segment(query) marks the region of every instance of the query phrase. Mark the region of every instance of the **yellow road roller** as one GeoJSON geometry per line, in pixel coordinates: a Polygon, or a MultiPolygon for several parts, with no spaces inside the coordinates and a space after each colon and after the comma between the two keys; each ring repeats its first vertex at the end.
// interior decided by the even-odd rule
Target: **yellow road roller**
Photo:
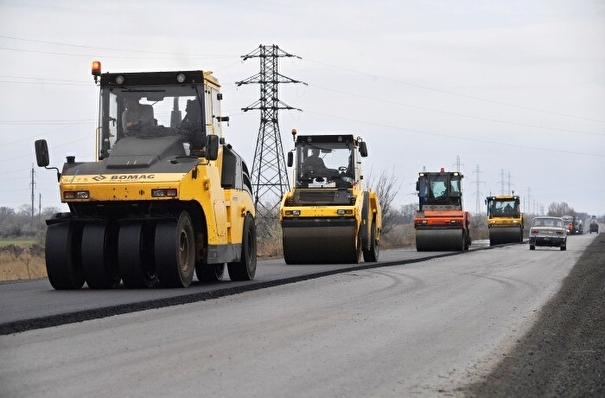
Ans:
{"type": "Polygon", "coordinates": [[[510,195],[488,196],[485,201],[487,208],[487,217],[490,246],[509,243],[522,243],[524,231],[524,216],[520,209],[520,197],[514,194],[510,195]]]}
{"type": "Polygon", "coordinates": [[[377,193],[371,190],[364,190],[362,183],[361,157],[366,157],[368,153],[366,144],[362,139],[351,134],[329,135],[299,135],[293,130],[295,148],[288,153],[288,167],[293,167],[294,181],[293,188],[282,197],[279,216],[282,229],[283,253],[286,264],[360,263],[362,258],[367,262],[378,262],[382,221],[381,209],[377,193]]]}

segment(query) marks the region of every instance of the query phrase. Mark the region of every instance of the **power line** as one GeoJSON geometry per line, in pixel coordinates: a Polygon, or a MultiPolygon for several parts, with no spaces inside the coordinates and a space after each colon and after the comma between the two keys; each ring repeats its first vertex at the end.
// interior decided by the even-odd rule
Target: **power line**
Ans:
{"type": "MultiPolygon", "coordinates": [[[[605,123],[605,120],[585,117],[558,112],[519,105],[487,98],[469,95],[427,86],[366,72],[318,61],[306,59],[309,62],[366,76],[375,79],[380,79],[400,84],[432,91],[444,94],[485,102],[548,114],[589,121],[605,123]]],[[[49,41],[27,39],[10,36],[0,35],[0,38],[26,42],[56,45],[77,48],[114,51],[158,55],[163,55],[174,57],[175,53],[171,53],[152,51],[148,51],[137,49],[123,49],[108,47],[100,47],[49,41]]],[[[196,55],[178,54],[182,57],[191,57],[191,59],[206,59],[229,58],[236,58],[236,56],[226,55],[201,56],[196,55]]],[[[45,54],[63,55],[70,56],[85,56],[82,54],[58,53],[29,50],[23,50],[1,47],[0,49],[15,51],[37,52],[45,54]]],[[[108,58],[148,59],[139,56],[135,57],[111,56],[100,56],[108,58]]],[[[98,53],[97,55],[85,55],[89,57],[99,57],[98,53]]],[[[156,57],[149,59],[159,59],[156,57]]]]}
{"type": "Polygon", "coordinates": [[[558,131],[582,134],[601,136],[605,136],[605,133],[591,132],[559,128],[520,123],[483,117],[436,109],[418,106],[404,103],[396,101],[392,101],[374,97],[338,90],[327,88],[326,87],[311,85],[314,87],[325,90],[353,96],[389,104],[401,106],[433,112],[474,119],[518,126],[534,128],[554,131],[558,131]]]}
{"type": "Polygon", "coordinates": [[[588,153],[575,151],[554,149],[550,148],[526,146],[512,143],[506,143],[484,140],[471,138],[461,137],[443,133],[431,132],[424,130],[416,130],[395,126],[377,123],[375,120],[370,121],[354,119],[331,115],[310,111],[305,111],[308,113],[319,115],[326,117],[350,121],[357,123],[366,124],[374,127],[380,127],[417,134],[429,135],[459,140],[476,142],[493,145],[497,145],[518,148],[529,149],[550,152],[554,152],[570,154],[591,156],[600,157],[605,157],[605,154],[597,153],[588,153]]]}
{"type": "Polygon", "coordinates": [[[393,82],[400,84],[428,90],[450,95],[484,102],[488,102],[496,104],[543,113],[567,117],[571,118],[605,123],[605,120],[585,117],[535,108],[504,102],[481,97],[473,96],[427,86],[417,84],[403,81],[397,79],[391,78],[347,68],[307,59],[309,62],[313,62],[322,65],[331,67],[337,69],[345,70],[354,73],[371,77],[374,79],[380,79],[393,82]]]}
{"type": "MultiPolygon", "coordinates": [[[[0,35],[0,39],[6,39],[31,43],[48,44],[68,47],[77,48],[99,50],[105,50],[122,52],[133,53],[174,56],[176,54],[174,53],[151,51],[147,51],[138,49],[127,49],[111,47],[103,47],[84,45],[80,45],[60,42],[39,40],[28,39],[20,38],[9,36],[0,35]]],[[[225,55],[201,56],[197,55],[194,57],[205,59],[228,58],[236,58],[231,55],[225,55]]]]}

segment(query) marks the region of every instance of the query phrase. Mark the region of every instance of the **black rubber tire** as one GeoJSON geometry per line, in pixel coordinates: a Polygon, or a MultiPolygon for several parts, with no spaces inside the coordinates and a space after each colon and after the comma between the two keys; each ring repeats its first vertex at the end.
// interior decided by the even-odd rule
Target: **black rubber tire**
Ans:
{"type": "Polygon", "coordinates": [[[196,264],[196,271],[197,277],[200,282],[209,282],[209,283],[222,281],[224,277],[225,265],[224,263],[222,264],[196,264]]]}
{"type": "Polygon", "coordinates": [[[125,224],[120,226],[118,238],[118,262],[121,276],[126,287],[131,288],[150,288],[158,285],[158,278],[155,265],[153,259],[152,245],[153,239],[153,225],[141,222],[134,222],[125,224]]]}
{"type": "Polygon", "coordinates": [[[45,250],[46,266],[49,281],[54,289],[59,290],[71,290],[80,289],[83,285],[85,281],[80,259],[81,231],[77,224],[70,222],[63,222],[48,226],[46,235],[45,250]]]}
{"type": "Polygon", "coordinates": [[[368,250],[364,249],[363,252],[363,257],[365,262],[377,262],[379,257],[379,246],[376,240],[376,224],[373,220],[371,228],[370,241],[369,243],[370,247],[368,250]]]}
{"type": "Polygon", "coordinates": [[[530,245],[529,248],[531,250],[535,250],[535,245],[530,245]]]}
{"type": "Polygon", "coordinates": [[[254,219],[250,214],[247,214],[245,218],[243,228],[242,243],[240,259],[238,262],[233,262],[228,264],[228,271],[231,281],[246,281],[253,280],[255,276],[257,264],[257,250],[256,229],[254,219]]]}
{"type": "Polygon", "coordinates": [[[117,254],[117,226],[107,224],[95,223],[88,223],[83,227],[82,234],[81,256],[82,260],[82,268],[87,285],[92,289],[109,289],[116,288],[120,285],[121,279],[118,263],[117,254]]]}
{"type": "Polygon", "coordinates": [[[195,238],[193,226],[189,213],[182,211],[175,223],[173,220],[164,220],[157,223],[155,231],[155,243],[154,247],[155,261],[160,282],[163,287],[176,288],[189,287],[193,278],[195,267],[195,238]]]}

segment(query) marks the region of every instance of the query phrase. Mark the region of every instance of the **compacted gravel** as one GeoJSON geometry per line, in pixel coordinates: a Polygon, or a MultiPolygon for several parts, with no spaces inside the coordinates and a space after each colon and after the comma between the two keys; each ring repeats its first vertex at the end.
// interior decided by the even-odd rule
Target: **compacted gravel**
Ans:
{"type": "Polygon", "coordinates": [[[483,380],[464,389],[464,395],[471,397],[605,397],[605,234],[599,234],[587,249],[565,280],[561,289],[544,307],[535,326],[520,340],[513,351],[508,354],[492,373],[483,380]]]}

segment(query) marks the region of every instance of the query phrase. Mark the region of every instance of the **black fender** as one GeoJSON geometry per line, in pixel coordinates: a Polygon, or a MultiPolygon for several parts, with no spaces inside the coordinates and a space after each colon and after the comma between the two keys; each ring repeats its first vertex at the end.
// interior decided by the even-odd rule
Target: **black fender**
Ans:
{"type": "Polygon", "coordinates": [[[371,246],[369,241],[371,235],[369,229],[371,225],[369,218],[370,209],[369,208],[369,192],[364,190],[363,195],[363,200],[362,213],[360,223],[360,235],[362,244],[362,248],[369,250],[371,246]]]}

